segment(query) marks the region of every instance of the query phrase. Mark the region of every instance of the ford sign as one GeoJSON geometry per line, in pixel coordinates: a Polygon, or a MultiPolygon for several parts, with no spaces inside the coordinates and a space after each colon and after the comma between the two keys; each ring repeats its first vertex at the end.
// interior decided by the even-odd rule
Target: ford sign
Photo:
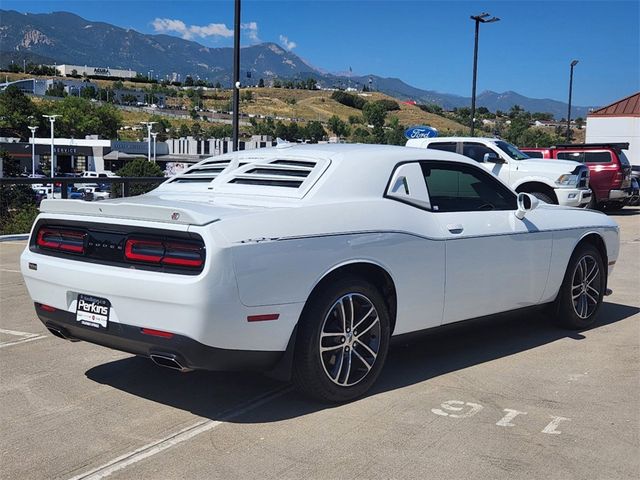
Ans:
{"type": "Polygon", "coordinates": [[[426,126],[414,126],[416,127],[411,127],[406,130],[404,134],[407,139],[432,138],[438,136],[438,130],[432,127],[426,126]]]}

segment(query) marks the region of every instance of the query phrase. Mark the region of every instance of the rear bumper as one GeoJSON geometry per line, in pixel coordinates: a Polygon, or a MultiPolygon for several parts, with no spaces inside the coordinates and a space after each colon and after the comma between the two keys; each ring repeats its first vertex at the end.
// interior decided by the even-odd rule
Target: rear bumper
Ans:
{"type": "Polygon", "coordinates": [[[60,332],[69,340],[81,340],[125,352],[142,356],[161,355],[175,358],[180,365],[187,369],[196,369],[220,371],[269,371],[277,364],[285,352],[277,351],[235,350],[219,348],[205,345],[184,335],[174,334],[169,338],[145,334],[140,327],[111,322],[106,329],[98,329],[81,325],[77,322],[73,313],[65,310],[45,311],[39,303],[35,303],[36,313],[46,327],[60,332]]]}
{"type": "Polygon", "coordinates": [[[609,191],[609,200],[616,201],[624,201],[628,199],[631,195],[632,192],[630,187],[626,189],[614,189],[609,191]]]}
{"type": "Polygon", "coordinates": [[[560,189],[555,189],[555,193],[558,200],[558,205],[577,207],[585,206],[591,200],[592,192],[590,189],[582,189],[562,188],[560,189]]]}

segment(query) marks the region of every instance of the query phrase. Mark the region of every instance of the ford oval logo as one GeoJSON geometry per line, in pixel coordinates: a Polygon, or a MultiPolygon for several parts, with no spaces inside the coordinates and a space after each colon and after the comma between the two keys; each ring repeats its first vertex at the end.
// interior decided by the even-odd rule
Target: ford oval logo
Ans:
{"type": "Polygon", "coordinates": [[[438,130],[435,128],[427,126],[415,126],[407,129],[404,134],[407,139],[432,138],[438,136],[438,130]]]}

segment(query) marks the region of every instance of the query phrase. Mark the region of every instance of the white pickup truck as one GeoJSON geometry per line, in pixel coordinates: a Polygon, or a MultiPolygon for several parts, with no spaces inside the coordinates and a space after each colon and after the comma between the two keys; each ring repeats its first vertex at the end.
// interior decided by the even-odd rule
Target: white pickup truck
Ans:
{"type": "Polygon", "coordinates": [[[462,154],[479,162],[488,170],[505,182],[515,191],[530,193],[546,203],[575,207],[583,207],[587,205],[592,195],[589,185],[589,171],[586,166],[572,161],[556,161],[552,162],[531,158],[506,141],[496,138],[464,137],[434,137],[408,140],[405,146],[447,151],[462,154]]]}

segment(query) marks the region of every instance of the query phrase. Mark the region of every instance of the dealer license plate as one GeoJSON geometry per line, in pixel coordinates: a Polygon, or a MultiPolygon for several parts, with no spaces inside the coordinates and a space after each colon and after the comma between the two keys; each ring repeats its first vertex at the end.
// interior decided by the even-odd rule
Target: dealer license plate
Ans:
{"type": "Polygon", "coordinates": [[[83,294],[79,294],[77,300],[76,321],[86,326],[96,328],[107,328],[111,305],[109,300],[102,298],[83,294]]]}

